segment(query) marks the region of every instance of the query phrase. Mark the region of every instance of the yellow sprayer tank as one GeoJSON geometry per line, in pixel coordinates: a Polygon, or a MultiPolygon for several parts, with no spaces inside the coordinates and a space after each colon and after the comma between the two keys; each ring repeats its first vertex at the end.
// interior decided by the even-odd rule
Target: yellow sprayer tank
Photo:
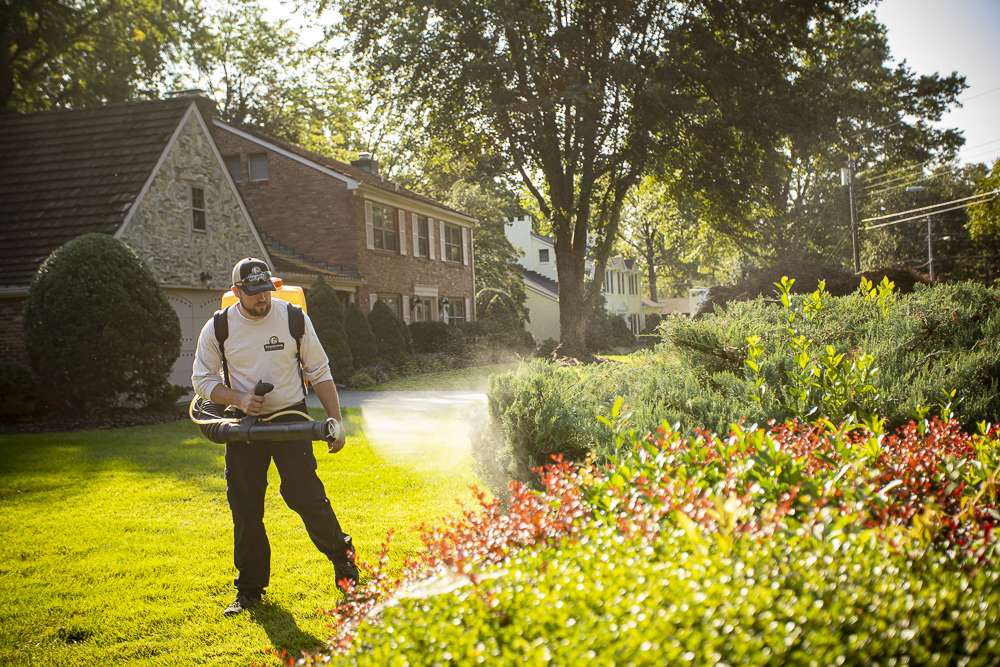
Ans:
{"type": "MultiPolygon", "coordinates": [[[[272,297],[294,304],[302,308],[304,312],[308,312],[303,288],[299,286],[286,286],[279,282],[276,282],[277,290],[272,293],[272,297]]],[[[238,302],[232,291],[226,291],[222,298],[220,307],[223,309],[238,302]]]]}

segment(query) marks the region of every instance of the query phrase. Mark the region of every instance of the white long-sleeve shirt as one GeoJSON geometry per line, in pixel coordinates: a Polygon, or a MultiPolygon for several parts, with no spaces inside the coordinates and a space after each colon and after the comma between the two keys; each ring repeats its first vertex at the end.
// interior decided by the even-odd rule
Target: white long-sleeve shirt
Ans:
{"type": "MultiPolygon", "coordinates": [[[[235,391],[252,392],[258,380],[272,383],[275,387],[264,399],[263,412],[270,413],[303,401],[302,385],[296,357],[296,343],[289,330],[288,319],[288,303],[274,298],[268,315],[260,319],[251,319],[242,314],[237,304],[227,310],[229,333],[224,345],[230,378],[230,387],[235,391]]],[[[201,331],[193,367],[192,386],[200,396],[209,399],[214,388],[223,382],[221,355],[215,333],[214,320],[210,318],[201,331]]],[[[313,384],[332,379],[328,358],[317,336],[310,318],[306,315],[300,353],[304,375],[313,384]]]]}

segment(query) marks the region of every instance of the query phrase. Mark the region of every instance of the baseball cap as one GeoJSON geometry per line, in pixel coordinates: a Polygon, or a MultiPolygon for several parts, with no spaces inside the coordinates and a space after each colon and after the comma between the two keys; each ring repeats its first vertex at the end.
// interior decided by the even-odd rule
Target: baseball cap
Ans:
{"type": "Polygon", "coordinates": [[[265,291],[275,291],[270,270],[267,264],[262,260],[254,258],[245,258],[237,262],[233,269],[232,276],[232,282],[248,294],[255,294],[265,291]]]}

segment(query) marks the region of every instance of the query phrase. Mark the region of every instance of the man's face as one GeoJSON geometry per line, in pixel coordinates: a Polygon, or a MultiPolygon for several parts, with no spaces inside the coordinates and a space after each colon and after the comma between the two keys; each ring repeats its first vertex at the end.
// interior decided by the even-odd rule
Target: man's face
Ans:
{"type": "Polygon", "coordinates": [[[241,305],[244,311],[253,317],[263,317],[268,314],[271,306],[272,291],[265,291],[251,295],[243,291],[243,289],[237,286],[233,286],[234,293],[238,296],[241,305]]]}

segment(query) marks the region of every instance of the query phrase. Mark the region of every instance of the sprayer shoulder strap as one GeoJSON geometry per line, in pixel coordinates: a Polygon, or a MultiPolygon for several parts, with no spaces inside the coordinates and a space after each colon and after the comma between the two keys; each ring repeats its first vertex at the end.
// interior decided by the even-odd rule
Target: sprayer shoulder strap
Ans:
{"type": "Polygon", "coordinates": [[[307,394],[302,366],[301,351],[301,340],[305,332],[305,318],[303,310],[294,304],[288,303],[288,318],[289,332],[296,342],[296,356],[300,377],[302,381],[303,395],[307,394]]]}
{"type": "Polygon", "coordinates": [[[214,313],[213,318],[214,331],[220,352],[224,381],[227,387],[231,386],[227,361],[225,353],[225,342],[228,337],[229,332],[228,321],[228,312],[229,306],[214,313]]]}

